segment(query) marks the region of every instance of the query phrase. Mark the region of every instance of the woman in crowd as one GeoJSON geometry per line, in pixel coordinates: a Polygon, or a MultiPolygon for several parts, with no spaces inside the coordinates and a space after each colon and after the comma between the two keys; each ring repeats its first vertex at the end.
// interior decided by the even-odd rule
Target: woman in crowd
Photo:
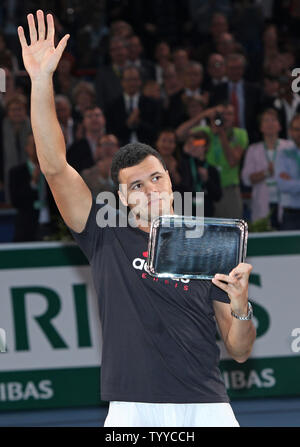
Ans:
{"type": "Polygon", "coordinates": [[[276,110],[271,108],[265,110],[260,117],[260,130],[262,134],[262,139],[260,142],[250,145],[247,151],[242,171],[242,180],[248,186],[252,186],[251,209],[251,220],[254,222],[270,215],[270,223],[273,229],[279,229],[280,210],[279,209],[279,194],[274,175],[274,167],[276,158],[279,151],[294,145],[288,140],[278,138],[281,127],[276,110]]]}
{"type": "Polygon", "coordinates": [[[156,149],[159,151],[165,162],[172,182],[173,190],[181,192],[181,187],[182,179],[177,158],[175,154],[176,150],[176,137],[175,132],[171,129],[165,129],[160,132],[156,144],[156,149]]]}

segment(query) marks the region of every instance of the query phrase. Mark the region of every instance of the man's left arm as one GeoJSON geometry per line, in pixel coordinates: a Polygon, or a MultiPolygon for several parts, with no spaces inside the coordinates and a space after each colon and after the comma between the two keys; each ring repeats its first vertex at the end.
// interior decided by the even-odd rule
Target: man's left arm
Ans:
{"type": "Polygon", "coordinates": [[[217,301],[213,301],[214,310],[219,329],[226,348],[229,355],[235,360],[240,363],[245,362],[248,358],[251,352],[256,336],[256,330],[252,320],[240,320],[232,315],[231,310],[238,316],[245,317],[248,313],[248,286],[249,278],[252,268],[251,264],[241,263],[228,274],[230,275],[216,274],[211,282],[227,293],[230,300],[230,305],[217,301]]]}

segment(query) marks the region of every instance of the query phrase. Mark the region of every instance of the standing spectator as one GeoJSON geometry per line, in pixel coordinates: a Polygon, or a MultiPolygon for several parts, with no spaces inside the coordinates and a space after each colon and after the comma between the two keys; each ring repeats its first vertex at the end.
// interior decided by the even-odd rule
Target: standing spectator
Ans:
{"type": "Polygon", "coordinates": [[[67,153],[67,160],[79,173],[83,170],[89,168],[94,165],[96,151],[99,140],[105,133],[106,119],[101,109],[96,106],[92,106],[84,111],[83,122],[84,137],[73,143],[70,147],[67,153]]]}
{"type": "Polygon", "coordinates": [[[164,127],[177,128],[186,118],[186,114],[185,105],[182,97],[184,93],[182,84],[177,74],[174,64],[170,64],[163,70],[163,78],[162,95],[164,104],[164,108],[163,119],[164,127]]]}
{"type": "Polygon", "coordinates": [[[143,47],[140,39],[138,35],[133,35],[128,38],[128,64],[135,67],[139,69],[141,76],[143,82],[150,79],[155,79],[155,69],[154,64],[150,61],[142,57],[143,51],[143,47]]]}
{"type": "Polygon", "coordinates": [[[123,93],[112,103],[107,114],[107,121],[109,133],[116,135],[122,145],[139,140],[144,143],[152,144],[155,140],[161,123],[161,107],[160,102],[143,95],[141,89],[142,83],[139,71],[136,67],[129,67],[123,70],[122,81],[123,93]]]}
{"type": "Polygon", "coordinates": [[[40,169],[37,157],[34,139],[32,134],[28,134],[25,146],[26,158],[25,162],[10,169],[9,174],[9,186],[12,205],[17,209],[17,214],[15,222],[15,227],[14,242],[24,242],[40,240],[52,233],[54,228],[52,224],[50,210],[54,211],[56,208],[45,179],[40,169]]]}
{"type": "Polygon", "coordinates": [[[211,99],[211,105],[216,105],[228,101],[234,106],[234,123],[235,127],[239,127],[247,130],[251,142],[257,141],[258,137],[258,128],[253,117],[257,116],[260,110],[261,104],[261,90],[256,84],[245,81],[243,77],[246,65],[246,58],[241,54],[235,53],[229,55],[226,59],[226,67],[228,79],[228,83],[223,83],[215,87],[212,92],[211,99]]]}
{"type": "Polygon", "coordinates": [[[187,65],[184,71],[184,94],[187,96],[202,96],[208,99],[207,94],[203,90],[202,86],[204,73],[202,64],[194,61],[190,61],[187,65]]]}
{"type": "Polygon", "coordinates": [[[283,209],[283,213],[281,229],[284,230],[300,230],[300,114],[296,114],[292,119],[290,123],[290,133],[294,143],[294,147],[287,149],[281,151],[276,159],[275,170],[275,176],[281,196],[280,202],[283,209]]]}
{"type": "Polygon", "coordinates": [[[219,173],[217,169],[208,163],[207,158],[207,154],[209,146],[209,139],[208,134],[203,131],[201,131],[188,137],[184,145],[184,155],[181,162],[181,168],[183,179],[183,189],[187,192],[193,192],[193,216],[196,212],[196,192],[204,192],[204,217],[210,217],[214,216],[214,202],[218,202],[221,198],[222,192],[219,173]]]}
{"type": "Polygon", "coordinates": [[[28,135],[31,131],[29,118],[27,115],[27,99],[22,95],[16,95],[9,100],[6,104],[5,111],[5,116],[2,123],[2,139],[3,161],[3,168],[2,177],[4,181],[4,193],[6,202],[10,202],[8,179],[8,174],[11,168],[25,162],[26,158],[25,147],[28,135]]]}
{"type": "Polygon", "coordinates": [[[121,79],[123,70],[128,63],[128,52],[127,41],[123,38],[114,35],[109,42],[109,51],[111,62],[109,66],[101,65],[98,69],[95,80],[95,85],[97,93],[97,103],[105,113],[113,102],[122,94],[122,90],[121,79]]]}
{"type": "Polygon", "coordinates": [[[215,207],[215,216],[226,218],[242,218],[243,214],[243,206],[240,189],[240,182],[239,173],[240,163],[244,152],[248,145],[248,136],[246,130],[234,126],[234,110],[233,105],[229,104],[218,109],[222,112],[222,116],[216,115],[210,119],[210,126],[202,127],[196,127],[191,131],[195,133],[201,130],[206,132],[209,136],[210,140],[210,144],[207,156],[208,163],[216,167],[220,171],[222,191],[222,197],[215,207]]]}
{"type": "Polygon", "coordinates": [[[173,191],[177,191],[181,192],[181,188],[182,178],[178,161],[176,157],[176,137],[175,132],[171,129],[165,129],[160,132],[156,144],[156,148],[159,152],[164,160],[172,182],[173,191]]]}
{"type": "Polygon", "coordinates": [[[155,46],[154,57],[156,62],[155,65],[155,78],[156,80],[160,85],[163,84],[163,74],[165,69],[170,65],[171,59],[171,52],[169,44],[166,42],[160,42],[155,46]]]}
{"type": "Polygon", "coordinates": [[[72,106],[67,96],[61,95],[55,95],[55,102],[57,117],[60,124],[65,138],[66,145],[67,151],[73,143],[76,138],[76,127],[74,121],[72,117],[72,106]]]}
{"type": "Polygon", "coordinates": [[[242,174],[242,178],[245,185],[252,187],[251,202],[251,221],[254,222],[259,219],[266,218],[270,213],[270,223],[272,228],[279,230],[279,193],[274,174],[276,159],[282,149],[290,147],[293,143],[287,140],[279,139],[280,124],[276,110],[272,109],[266,109],[262,114],[260,118],[260,128],[263,138],[260,142],[250,145],[246,153],[242,174]]]}
{"type": "Polygon", "coordinates": [[[111,176],[110,170],[113,156],[119,149],[119,144],[117,138],[113,135],[109,134],[101,137],[98,144],[95,155],[95,165],[89,168],[82,171],[81,175],[91,191],[93,196],[97,196],[101,192],[107,191],[111,192],[115,192],[115,190],[111,176]]]}

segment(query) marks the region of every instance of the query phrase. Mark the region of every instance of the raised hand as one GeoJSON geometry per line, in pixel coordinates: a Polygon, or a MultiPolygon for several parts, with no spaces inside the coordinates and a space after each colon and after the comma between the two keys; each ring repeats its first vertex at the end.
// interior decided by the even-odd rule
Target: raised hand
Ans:
{"type": "Polygon", "coordinates": [[[43,11],[38,10],[36,14],[38,26],[38,31],[36,27],[33,14],[29,14],[27,17],[31,44],[28,45],[25,37],[23,27],[19,26],[18,31],[19,38],[22,48],[22,54],[25,68],[31,79],[52,75],[56,68],[66,46],[69,34],[66,35],[61,39],[56,48],[54,45],[54,38],[55,32],[53,16],[50,14],[47,15],[47,34],[46,31],[45,20],[43,11]]]}

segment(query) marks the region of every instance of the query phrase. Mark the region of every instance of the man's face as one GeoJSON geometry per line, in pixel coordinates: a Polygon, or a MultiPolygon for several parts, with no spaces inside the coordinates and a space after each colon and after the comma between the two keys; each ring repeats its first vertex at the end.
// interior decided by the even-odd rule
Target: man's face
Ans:
{"type": "Polygon", "coordinates": [[[141,87],[141,81],[139,73],[136,69],[128,69],[124,71],[122,79],[122,85],[124,92],[128,94],[130,96],[132,96],[139,92],[141,87]]]}
{"type": "Polygon", "coordinates": [[[104,116],[100,108],[94,108],[96,109],[91,109],[86,111],[84,114],[84,118],[83,123],[86,131],[89,132],[94,132],[99,131],[104,129],[106,121],[104,116]]]}
{"type": "Polygon", "coordinates": [[[121,40],[115,39],[117,40],[113,40],[110,44],[110,53],[111,59],[113,64],[120,65],[120,66],[124,65],[128,57],[128,50],[123,41],[121,40]]]}
{"type": "Polygon", "coordinates": [[[244,64],[242,60],[238,59],[234,60],[229,60],[227,63],[227,73],[229,80],[233,82],[237,82],[241,80],[244,74],[244,64]]]}
{"type": "Polygon", "coordinates": [[[147,224],[150,224],[153,219],[159,215],[164,214],[170,214],[172,205],[173,198],[171,181],[168,173],[164,168],[160,161],[155,157],[150,155],[137,165],[119,170],[119,176],[120,188],[118,192],[123,204],[129,207],[133,215],[147,224]]]}
{"type": "Polygon", "coordinates": [[[68,119],[69,119],[71,115],[71,111],[69,106],[68,103],[62,100],[56,103],[56,111],[58,120],[63,123],[66,123],[68,119]]]}
{"type": "Polygon", "coordinates": [[[140,40],[138,37],[134,36],[129,39],[128,43],[129,59],[133,61],[139,58],[140,58],[143,48],[141,44],[140,40]]]}
{"type": "Polygon", "coordinates": [[[26,110],[25,105],[16,102],[11,104],[8,109],[7,114],[9,118],[14,124],[18,124],[24,121],[26,117],[26,110]]]}
{"type": "Polygon", "coordinates": [[[176,147],[176,143],[175,134],[171,132],[164,132],[162,133],[161,133],[157,141],[157,146],[156,144],[157,149],[160,153],[162,156],[167,155],[172,155],[176,147]]]}
{"type": "Polygon", "coordinates": [[[202,82],[203,77],[202,75],[202,71],[200,67],[195,65],[196,66],[191,66],[186,69],[184,77],[185,83],[186,88],[190,88],[192,90],[196,90],[194,89],[199,88],[202,82]]]}
{"type": "Polygon", "coordinates": [[[290,133],[291,137],[294,141],[298,148],[300,148],[300,119],[295,119],[297,120],[294,120],[290,128],[290,133]]]}
{"type": "Polygon", "coordinates": [[[225,62],[223,56],[219,55],[215,55],[211,56],[208,62],[208,72],[211,77],[215,79],[220,79],[224,76],[225,76],[226,71],[225,62]]]}
{"type": "Polygon", "coordinates": [[[113,157],[115,153],[119,150],[119,146],[117,138],[113,135],[106,135],[101,138],[100,138],[99,142],[97,146],[96,153],[95,157],[97,161],[103,160],[108,158],[112,160],[113,157]]]}

